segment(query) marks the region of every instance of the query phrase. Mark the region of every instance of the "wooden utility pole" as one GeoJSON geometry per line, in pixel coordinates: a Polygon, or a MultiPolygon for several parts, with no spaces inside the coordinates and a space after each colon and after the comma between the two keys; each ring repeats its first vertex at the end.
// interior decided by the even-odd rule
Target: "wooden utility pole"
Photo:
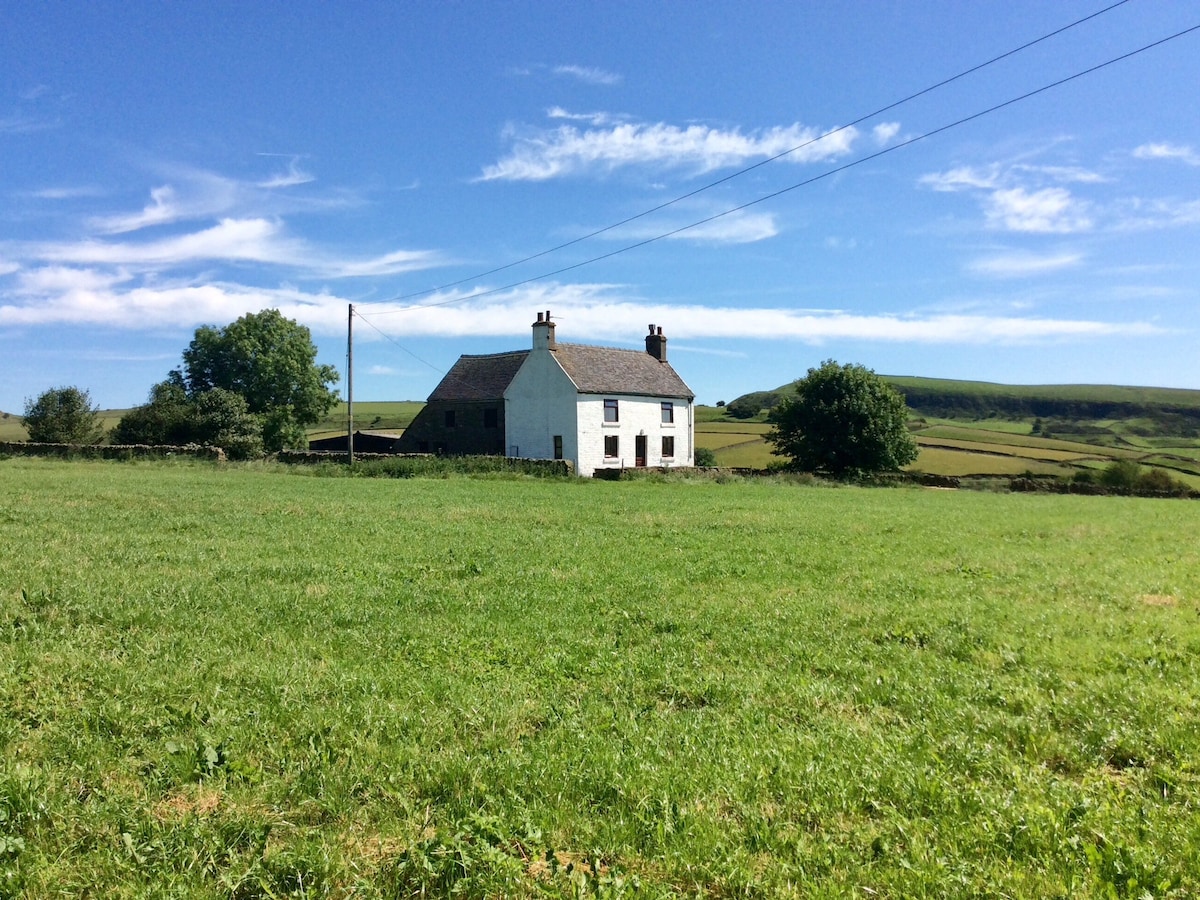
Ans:
{"type": "Polygon", "coordinates": [[[353,322],[354,314],[353,305],[349,303],[348,318],[347,380],[347,460],[349,468],[353,466],[354,459],[353,436],[353,322]]]}

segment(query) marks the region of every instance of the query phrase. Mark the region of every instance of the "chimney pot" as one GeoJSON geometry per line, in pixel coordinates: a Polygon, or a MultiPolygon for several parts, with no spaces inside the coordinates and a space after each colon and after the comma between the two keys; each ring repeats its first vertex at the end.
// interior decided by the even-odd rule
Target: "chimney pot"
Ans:
{"type": "Polygon", "coordinates": [[[649,334],[645,337],[646,352],[654,358],[661,362],[666,362],[667,355],[666,346],[667,339],[663,334],[662,326],[649,325],[649,334]]]}
{"type": "Polygon", "coordinates": [[[537,320],[539,323],[544,321],[543,318],[543,314],[542,312],[538,312],[537,316],[537,320]]]}

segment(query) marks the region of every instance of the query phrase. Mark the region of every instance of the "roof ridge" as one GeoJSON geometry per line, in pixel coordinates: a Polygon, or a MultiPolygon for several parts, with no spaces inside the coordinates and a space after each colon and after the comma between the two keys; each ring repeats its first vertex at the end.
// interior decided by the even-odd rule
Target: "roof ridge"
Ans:
{"type": "Polygon", "coordinates": [[[460,354],[459,359],[480,359],[495,358],[525,354],[530,353],[529,349],[505,351],[487,354],[460,354]]]}
{"type": "Polygon", "coordinates": [[[601,345],[561,342],[557,342],[557,347],[574,347],[586,349],[608,350],[615,351],[633,353],[645,354],[646,350],[636,348],[616,347],[601,345]]]}

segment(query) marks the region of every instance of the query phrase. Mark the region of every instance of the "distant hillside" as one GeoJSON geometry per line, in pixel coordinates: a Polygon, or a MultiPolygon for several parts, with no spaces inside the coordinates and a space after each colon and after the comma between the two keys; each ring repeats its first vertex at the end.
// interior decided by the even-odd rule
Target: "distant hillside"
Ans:
{"type": "MultiPolygon", "coordinates": [[[[1016,385],[903,376],[882,376],[903,394],[907,405],[916,415],[934,418],[1033,420],[1040,419],[1054,423],[1061,429],[1065,423],[1098,422],[1116,420],[1131,421],[1130,430],[1156,434],[1193,436],[1200,435],[1200,390],[1102,385],[1016,385]]],[[[729,403],[727,411],[736,418],[754,418],[774,405],[792,389],[790,383],[770,391],[751,392],[729,403]]]]}
{"type": "Polygon", "coordinates": [[[939,417],[1092,419],[1096,420],[1148,418],[1200,427],[1200,391],[1191,390],[1103,385],[1044,385],[1014,386],[993,383],[885,376],[905,397],[908,406],[919,414],[939,417]]]}

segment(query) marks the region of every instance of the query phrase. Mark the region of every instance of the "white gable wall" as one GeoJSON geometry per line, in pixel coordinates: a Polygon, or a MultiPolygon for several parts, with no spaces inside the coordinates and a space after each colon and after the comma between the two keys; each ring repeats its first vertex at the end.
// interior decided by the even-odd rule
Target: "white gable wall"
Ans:
{"type": "Polygon", "coordinates": [[[576,386],[553,358],[553,352],[536,349],[528,355],[504,393],[505,411],[506,456],[548,460],[554,458],[553,435],[563,435],[563,458],[574,461],[579,473],[577,426],[576,400],[578,396],[576,386]]]}
{"type": "Polygon", "coordinates": [[[636,438],[640,433],[646,436],[646,466],[693,466],[692,429],[692,408],[690,402],[681,398],[639,396],[618,394],[596,395],[578,395],[578,459],[576,465],[579,474],[588,475],[601,468],[630,468],[636,466],[636,438]],[[618,423],[604,422],[604,399],[618,400],[618,423]],[[604,438],[613,435],[618,436],[618,454],[616,458],[605,457],[604,438]],[[675,454],[673,458],[664,458],[661,453],[663,436],[673,436],[675,440],[675,454]],[[661,405],[664,401],[674,403],[674,423],[663,424],[661,405]]]}

